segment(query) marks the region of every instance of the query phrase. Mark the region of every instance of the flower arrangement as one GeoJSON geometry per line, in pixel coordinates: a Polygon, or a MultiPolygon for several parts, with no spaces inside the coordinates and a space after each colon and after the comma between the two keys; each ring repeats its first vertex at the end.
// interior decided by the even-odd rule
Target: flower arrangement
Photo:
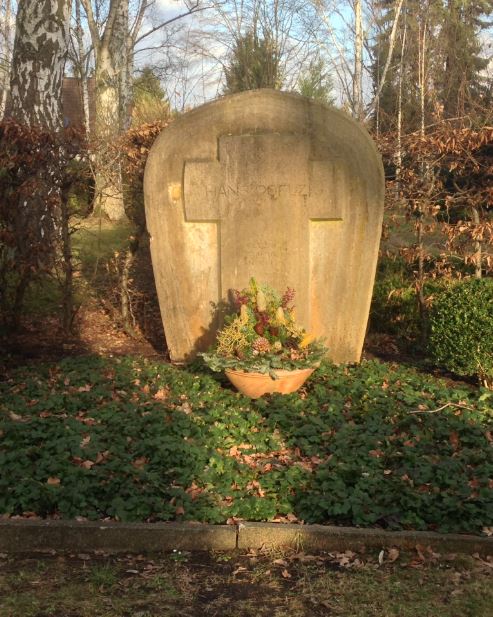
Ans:
{"type": "Polygon", "coordinates": [[[221,371],[229,369],[270,374],[272,378],[276,379],[275,369],[289,370],[316,367],[326,353],[326,349],[320,340],[309,334],[296,323],[293,302],[296,292],[288,287],[282,296],[269,286],[259,284],[252,278],[247,289],[234,292],[237,312],[225,318],[225,326],[218,333],[215,347],[207,353],[202,354],[206,364],[214,371],[221,371]]]}

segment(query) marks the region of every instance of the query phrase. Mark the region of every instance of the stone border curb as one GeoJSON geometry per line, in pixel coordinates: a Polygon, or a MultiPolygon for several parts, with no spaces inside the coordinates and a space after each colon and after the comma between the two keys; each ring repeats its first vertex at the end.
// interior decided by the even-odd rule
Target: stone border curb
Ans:
{"type": "Polygon", "coordinates": [[[101,550],[114,553],[133,553],[181,550],[222,550],[272,548],[291,548],[306,551],[340,551],[351,550],[358,552],[368,548],[380,549],[393,546],[403,549],[413,549],[418,545],[431,548],[439,553],[456,553],[493,555],[493,538],[468,535],[405,531],[394,532],[381,530],[315,525],[303,525],[268,523],[240,523],[236,525],[213,525],[186,523],[142,523],[88,522],[41,520],[2,520],[0,524],[0,552],[11,553],[27,553],[46,552],[52,550],[86,552],[101,550]]]}
{"type": "Polygon", "coordinates": [[[21,553],[44,552],[52,550],[61,551],[91,552],[97,550],[119,553],[123,552],[132,553],[170,551],[175,550],[234,550],[237,545],[237,530],[235,526],[170,523],[139,523],[97,522],[81,522],[65,520],[7,520],[0,522],[0,552],[11,553],[21,553]]]}
{"type": "Polygon", "coordinates": [[[264,523],[239,523],[238,548],[243,549],[264,546],[273,548],[287,546],[304,551],[337,551],[342,552],[349,549],[358,552],[368,548],[380,549],[393,546],[406,550],[412,550],[418,545],[431,548],[439,553],[454,553],[479,554],[483,556],[493,555],[493,538],[458,534],[442,534],[431,532],[407,531],[388,531],[371,528],[356,528],[318,525],[309,525],[305,526],[288,524],[264,523]]]}

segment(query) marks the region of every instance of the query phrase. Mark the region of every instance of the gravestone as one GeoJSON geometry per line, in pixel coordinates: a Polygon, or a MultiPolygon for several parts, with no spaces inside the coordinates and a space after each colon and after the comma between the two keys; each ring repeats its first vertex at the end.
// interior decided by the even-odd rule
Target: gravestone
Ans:
{"type": "Polygon", "coordinates": [[[330,357],[336,362],[359,362],[368,317],[383,216],[383,172],[380,158],[366,130],[343,113],[297,95],[261,89],[226,97],[184,114],[160,135],[149,153],[144,182],[147,226],[151,237],[151,253],[161,311],[171,359],[178,361],[190,359],[213,343],[221,315],[213,308],[229,298],[230,290],[246,287],[252,276],[282,292],[288,286],[296,289],[297,320],[310,332],[325,338],[330,357]]]}

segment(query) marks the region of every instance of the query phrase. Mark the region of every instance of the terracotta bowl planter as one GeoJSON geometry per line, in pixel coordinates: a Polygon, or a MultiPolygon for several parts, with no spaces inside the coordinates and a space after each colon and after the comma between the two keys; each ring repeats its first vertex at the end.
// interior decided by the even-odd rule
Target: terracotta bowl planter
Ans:
{"type": "Polygon", "coordinates": [[[251,398],[258,398],[264,394],[271,393],[277,393],[286,394],[294,392],[299,389],[314,371],[315,367],[313,368],[290,370],[275,370],[278,379],[272,379],[269,374],[258,373],[227,369],[225,370],[225,374],[234,386],[243,394],[251,398]]]}

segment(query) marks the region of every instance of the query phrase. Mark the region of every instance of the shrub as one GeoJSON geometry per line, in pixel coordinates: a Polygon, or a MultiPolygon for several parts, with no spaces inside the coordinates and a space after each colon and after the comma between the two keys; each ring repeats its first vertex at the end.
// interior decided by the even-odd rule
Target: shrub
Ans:
{"type": "MultiPolygon", "coordinates": [[[[70,129],[57,134],[36,127],[31,128],[8,119],[0,124],[0,320],[15,326],[19,324],[19,320],[28,288],[32,283],[53,275],[59,277],[66,292],[71,288],[71,258],[69,217],[72,213],[69,200],[72,190],[77,190],[84,181],[89,168],[83,135],[79,131],[70,129]]],[[[67,302],[66,319],[64,310],[64,322],[71,323],[72,311],[67,302]]]]}
{"type": "Polygon", "coordinates": [[[370,316],[370,327],[372,331],[387,334],[398,335],[399,339],[408,341],[418,339],[420,330],[419,314],[412,272],[410,268],[400,260],[383,257],[379,261],[373,293],[370,316]]]}
{"type": "Polygon", "coordinates": [[[430,354],[436,363],[459,375],[468,376],[477,376],[491,388],[493,381],[493,279],[472,279],[457,284],[437,297],[430,315],[430,335],[429,348],[430,354]]]}
{"type": "MultiPolygon", "coordinates": [[[[382,256],[379,261],[373,292],[370,315],[370,331],[396,336],[399,347],[406,349],[423,351],[420,344],[426,340],[427,322],[425,313],[425,321],[420,314],[412,265],[405,263],[401,258],[382,256]]],[[[433,278],[425,281],[423,292],[427,306],[435,295],[450,286],[450,280],[445,278],[433,278]]]]}

